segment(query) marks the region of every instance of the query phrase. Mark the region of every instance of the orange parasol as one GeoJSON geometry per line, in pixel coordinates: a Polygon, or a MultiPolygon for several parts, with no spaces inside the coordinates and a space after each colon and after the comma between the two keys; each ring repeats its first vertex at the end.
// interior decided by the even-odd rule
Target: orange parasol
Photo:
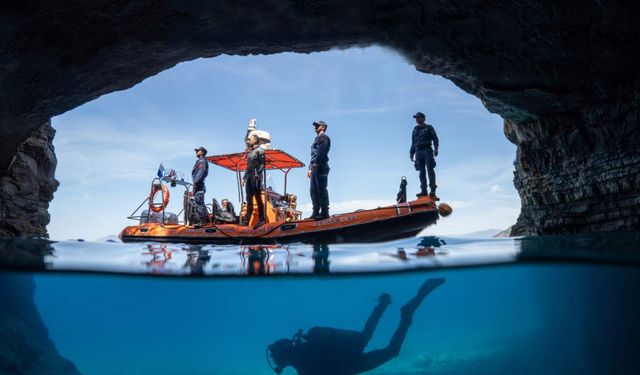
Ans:
{"type": "MultiPolygon", "coordinates": [[[[305,164],[282,150],[274,149],[265,150],[265,169],[268,170],[278,169],[284,171],[305,166],[305,164]]],[[[235,172],[247,170],[247,156],[248,152],[242,152],[240,153],[218,155],[206,157],[207,160],[213,164],[217,165],[235,172]]]]}

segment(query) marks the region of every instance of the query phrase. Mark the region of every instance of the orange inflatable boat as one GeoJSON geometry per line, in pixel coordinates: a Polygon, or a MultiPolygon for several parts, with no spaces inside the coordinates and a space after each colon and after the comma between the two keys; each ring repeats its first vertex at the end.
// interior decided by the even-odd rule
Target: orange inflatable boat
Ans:
{"type": "MultiPolygon", "coordinates": [[[[153,181],[150,197],[128,218],[138,220],[140,224],[124,228],[119,236],[123,242],[147,241],[213,244],[224,243],[243,244],[301,242],[341,243],[348,242],[376,242],[413,236],[439,219],[440,215],[445,216],[451,212],[451,208],[445,204],[436,205],[435,197],[424,196],[412,201],[377,208],[334,215],[324,220],[302,219],[301,212],[296,210],[297,196],[286,193],[286,181],[289,171],[293,168],[304,167],[303,163],[283,151],[271,149],[265,152],[266,165],[265,170],[281,170],[285,176],[284,193],[280,194],[263,189],[262,199],[264,203],[267,223],[254,229],[258,214],[255,209],[248,226],[238,225],[240,218],[228,214],[222,215],[216,201],[211,204],[210,223],[200,226],[189,225],[195,208],[189,183],[163,176],[153,181]],[[159,191],[165,191],[163,181],[173,186],[180,185],[185,186],[183,216],[182,223],[178,219],[178,215],[165,213],[166,202],[159,204],[153,202],[155,193],[159,191]],[[150,209],[138,216],[134,215],[148,200],[150,209]]],[[[246,152],[208,157],[209,162],[236,172],[239,201],[244,202],[240,180],[241,174],[246,168],[246,152]]],[[[241,218],[244,210],[244,206],[240,213],[241,218]]]]}

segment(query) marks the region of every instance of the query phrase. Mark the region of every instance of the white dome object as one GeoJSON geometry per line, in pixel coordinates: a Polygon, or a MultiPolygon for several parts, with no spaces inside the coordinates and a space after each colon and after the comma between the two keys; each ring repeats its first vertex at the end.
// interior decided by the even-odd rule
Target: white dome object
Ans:
{"type": "Polygon", "coordinates": [[[257,119],[251,119],[250,121],[249,119],[247,130],[250,131],[255,131],[257,128],[257,119]]]}
{"type": "Polygon", "coordinates": [[[269,132],[262,130],[254,130],[249,133],[250,137],[252,135],[256,135],[258,138],[260,142],[260,143],[269,142],[271,141],[271,137],[269,132]]]}

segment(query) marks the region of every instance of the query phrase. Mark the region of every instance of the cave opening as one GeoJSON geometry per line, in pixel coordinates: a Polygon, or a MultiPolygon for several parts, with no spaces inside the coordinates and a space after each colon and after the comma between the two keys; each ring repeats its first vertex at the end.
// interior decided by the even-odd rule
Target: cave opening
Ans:
{"type": "MultiPolygon", "coordinates": [[[[247,122],[257,118],[258,128],[271,132],[273,147],[283,149],[307,163],[314,135],[311,122],[321,119],[327,122],[332,139],[330,192],[332,212],[341,212],[380,206],[394,201],[401,175],[409,177],[409,193],[413,196],[419,189],[418,177],[409,158],[410,136],[415,123],[412,116],[417,110],[427,114],[427,122],[434,125],[441,140],[441,152],[437,159],[438,194],[453,204],[457,214],[428,231],[439,234],[461,234],[490,229],[504,229],[514,223],[520,210],[520,201],[512,182],[515,147],[504,138],[501,118],[485,109],[479,99],[464,92],[444,78],[419,72],[395,51],[379,46],[303,54],[290,53],[241,57],[227,55],[181,63],[126,90],[108,94],[52,119],[56,134],[54,144],[58,160],[56,178],[61,182],[50,208],[51,218],[48,230],[52,239],[84,238],[94,240],[114,235],[131,222],[124,218],[148,196],[149,185],[161,163],[189,181],[194,147],[205,146],[211,155],[242,151],[247,122]]],[[[207,185],[206,200],[228,198],[237,200],[234,174],[211,165],[207,185]]],[[[311,210],[305,171],[294,171],[290,175],[288,189],[298,195],[303,213],[311,210]]],[[[173,188],[170,210],[179,212],[182,191],[173,188]]],[[[267,184],[282,192],[282,178],[274,173],[267,184]]]]}

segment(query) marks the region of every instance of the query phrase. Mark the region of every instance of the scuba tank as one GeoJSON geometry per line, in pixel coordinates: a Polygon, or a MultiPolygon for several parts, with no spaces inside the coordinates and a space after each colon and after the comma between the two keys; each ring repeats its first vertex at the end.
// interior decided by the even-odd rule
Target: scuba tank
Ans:
{"type": "Polygon", "coordinates": [[[407,184],[407,180],[405,176],[404,175],[401,179],[400,188],[396,198],[396,202],[399,204],[408,202],[407,201],[407,188],[406,190],[407,184]]]}

